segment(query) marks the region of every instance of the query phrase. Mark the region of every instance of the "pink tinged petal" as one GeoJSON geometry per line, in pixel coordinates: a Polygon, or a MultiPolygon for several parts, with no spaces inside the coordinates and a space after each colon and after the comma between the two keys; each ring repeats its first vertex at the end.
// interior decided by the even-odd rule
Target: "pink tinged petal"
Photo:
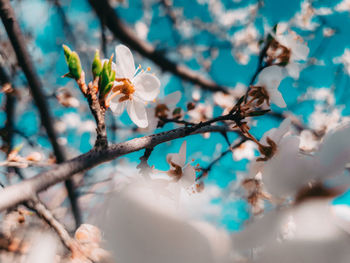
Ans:
{"type": "Polygon", "coordinates": [[[180,150],[179,151],[180,162],[179,164],[182,168],[185,164],[186,160],[186,157],[187,143],[188,142],[184,141],[181,146],[180,150]]]}
{"type": "Polygon", "coordinates": [[[109,108],[111,109],[114,114],[118,116],[122,114],[124,110],[127,103],[127,101],[119,102],[119,99],[124,95],[117,95],[111,99],[109,108]]]}
{"type": "Polygon", "coordinates": [[[180,101],[181,97],[181,95],[182,95],[180,91],[175,91],[175,92],[168,94],[162,101],[162,103],[170,106],[176,106],[176,104],[180,101]]]}
{"type": "Polygon", "coordinates": [[[177,165],[181,166],[179,167],[184,167],[186,160],[186,141],[184,141],[180,148],[179,153],[172,153],[167,155],[167,161],[169,164],[174,163],[177,165]]]}
{"type": "Polygon", "coordinates": [[[286,133],[290,130],[291,124],[291,119],[289,118],[287,118],[283,120],[283,121],[280,125],[278,129],[276,129],[273,135],[273,139],[271,136],[270,138],[274,140],[278,145],[280,141],[286,133]]]}
{"type": "Polygon", "coordinates": [[[196,176],[195,169],[191,165],[187,165],[183,170],[183,174],[179,182],[185,188],[187,188],[193,184],[194,184],[196,176]]]}
{"type": "Polygon", "coordinates": [[[146,128],[148,125],[147,115],[146,112],[145,105],[141,102],[134,99],[127,104],[127,111],[131,120],[139,127],[142,128],[146,128]]]}
{"type": "Polygon", "coordinates": [[[276,89],[271,92],[269,92],[270,101],[274,104],[281,108],[285,108],[286,106],[286,104],[281,93],[276,89]]]}
{"type": "Polygon", "coordinates": [[[171,163],[173,163],[180,166],[180,155],[177,153],[172,153],[168,154],[166,158],[167,162],[171,165],[171,163]]]}
{"type": "Polygon", "coordinates": [[[269,87],[273,86],[277,86],[276,89],[283,78],[282,70],[281,67],[277,66],[271,66],[262,70],[259,75],[257,85],[260,85],[269,87]]]}
{"type": "Polygon", "coordinates": [[[140,73],[133,79],[133,83],[135,87],[135,94],[140,98],[143,100],[148,101],[153,101],[158,95],[160,91],[160,83],[159,79],[155,76],[149,73],[140,73]]]}
{"type": "Polygon", "coordinates": [[[293,78],[296,79],[298,79],[300,74],[300,68],[298,64],[296,63],[290,62],[292,63],[289,63],[286,67],[287,70],[289,75],[293,78]]]}
{"type": "Polygon", "coordinates": [[[307,45],[300,43],[296,43],[293,50],[292,49],[293,57],[295,57],[295,60],[306,60],[309,53],[309,49],[307,45]]]}
{"type": "Polygon", "coordinates": [[[115,47],[116,59],[116,78],[126,78],[130,80],[132,79],[135,73],[135,66],[133,56],[129,48],[123,45],[119,45],[115,47]]]}

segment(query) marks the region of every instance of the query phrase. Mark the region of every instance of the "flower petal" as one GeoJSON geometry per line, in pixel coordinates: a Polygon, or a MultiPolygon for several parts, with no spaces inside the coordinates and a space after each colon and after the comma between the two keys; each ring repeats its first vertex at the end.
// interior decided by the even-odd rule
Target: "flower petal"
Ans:
{"type": "Polygon", "coordinates": [[[285,108],[287,106],[285,102],[281,93],[276,89],[275,90],[269,91],[269,93],[270,101],[276,105],[281,108],[285,108]]]}
{"type": "Polygon", "coordinates": [[[172,162],[181,167],[184,167],[186,160],[186,141],[184,141],[181,146],[179,152],[180,153],[174,153],[168,154],[166,158],[168,163],[172,162]]]}
{"type": "Polygon", "coordinates": [[[155,76],[149,73],[140,73],[133,79],[133,83],[135,87],[135,94],[140,98],[143,100],[148,101],[152,101],[158,96],[160,89],[160,83],[159,79],[155,76]]]}
{"type": "Polygon", "coordinates": [[[187,165],[183,170],[183,174],[179,182],[185,188],[187,188],[192,185],[195,181],[196,175],[194,167],[190,166],[192,165],[187,165]]]}
{"type": "Polygon", "coordinates": [[[306,60],[307,57],[309,53],[309,47],[306,45],[302,43],[295,43],[294,47],[292,51],[293,56],[295,60],[306,60]]]}
{"type": "Polygon", "coordinates": [[[275,66],[271,66],[267,67],[260,72],[257,85],[260,85],[268,87],[272,87],[272,86],[277,88],[283,78],[282,70],[281,67],[274,65],[275,66]]]}
{"type": "Polygon", "coordinates": [[[147,117],[145,106],[141,101],[135,100],[135,98],[134,97],[127,105],[127,111],[131,120],[139,127],[141,128],[145,128],[148,126],[148,122],[147,117]]]}
{"type": "Polygon", "coordinates": [[[289,75],[293,78],[296,79],[298,79],[300,74],[300,69],[299,64],[298,64],[294,62],[290,62],[286,67],[287,70],[289,75]]]}
{"type": "Polygon", "coordinates": [[[116,78],[126,78],[130,80],[132,79],[135,73],[135,66],[133,56],[129,48],[124,45],[119,45],[115,47],[116,59],[116,78]]]}
{"type": "Polygon", "coordinates": [[[127,103],[127,101],[119,102],[119,99],[124,95],[116,95],[118,96],[113,97],[110,102],[110,106],[109,106],[113,113],[118,116],[119,114],[120,116],[123,112],[127,103]]]}
{"type": "Polygon", "coordinates": [[[179,152],[180,162],[179,164],[182,168],[185,164],[186,160],[186,157],[187,143],[188,142],[184,141],[181,146],[179,152]]]}
{"type": "Polygon", "coordinates": [[[176,91],[174,92],[169,94],[165,97],[164,98],[162,101],[163,104],[170,106],[175,106],[180,100],[182,95],[180,91],[176,91]]]}

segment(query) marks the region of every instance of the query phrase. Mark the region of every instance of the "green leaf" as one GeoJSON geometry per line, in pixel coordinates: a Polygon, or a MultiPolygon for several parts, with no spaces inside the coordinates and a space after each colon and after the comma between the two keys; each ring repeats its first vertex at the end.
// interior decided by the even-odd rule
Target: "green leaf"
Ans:
{"type": "Polygon", "coordinates": [[[116,74],[117,73],[113,70],[112,69],[109,79],[111,82],[114,82],[116,74]]]}
{"type": "Polygon", "coordinates": [[[106,87],[104,89],[102,93],[104,95],[108,94],[113,86],[113,82],[109,82],[111,83],[108,83],[106,87]]]}
{"type": "Polygon", "coordinates": [[[77,53],[75,52],[71,52],[69,59],[68,66],[70,74],[74,77],[73,78],[77,80],[80,79],[81,73],[82,71],[80,59],[77,53]]]}
{"type": "Polygon", "coordinates": [[[68,64],[70,56],[72,52],[70,48],[68,46],[64,45],[62,45],[64,52],[65,59],[67,64],[68,64]]]}
{"type": "Polygon", "coordinates": [[[102,71],[102,64],[100,59],[99,50],[96,50],[94,58],[92,65],[92,72],[94,79],[97,77],[99,77],[102,71]]]}

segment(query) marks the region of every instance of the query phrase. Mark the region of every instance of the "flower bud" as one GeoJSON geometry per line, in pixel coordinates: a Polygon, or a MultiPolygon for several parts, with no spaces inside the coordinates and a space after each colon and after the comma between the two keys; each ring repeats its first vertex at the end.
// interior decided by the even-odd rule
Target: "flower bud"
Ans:
{"type": "Polygon", "coordinates": [[[99,50],[96,50],[96,51],[92,65],[92,72],[94,79],[97,77],[99,77],[102,71],[102,64],[100,59],[99,50]]]}
{"type": "Polygon", "coordinates": [[[62,45],[64,52],[65,59],[67,64],[68,64],[70,56],[72,52],[70,48],[68,46],[64,45],[62,45]]]}
{"type": "Polygon", "coordinates": [[[79,56],[78,55],[76,52],[72,52],[69,57],[69,61],[68,65],[70,74],[73,78],[77,80],[80,79],[81,74],[82,70],[79,56]]]}

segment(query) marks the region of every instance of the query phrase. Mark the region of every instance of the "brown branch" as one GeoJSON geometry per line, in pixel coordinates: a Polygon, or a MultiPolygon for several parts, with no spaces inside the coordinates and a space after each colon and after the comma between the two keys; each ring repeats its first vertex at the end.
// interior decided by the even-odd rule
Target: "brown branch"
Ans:
{"type": "Polygon", "coordinates": [[[220,91],[228,94],[228,88],[221,86],[210,80],[203,77],[199,74],[184,66],[181,66],[167,58],[162,52],[158,51],[150,44],[136,37],[136,33],[124,24],[107,0],[88,0],[98,16],[115,36],[115,37],[128,46],[138,52],[143,56],[149,59],[159,66],[162,70],[170,72],[184,80],[200,86],[204,89],[212,91],[220,91]]]}
{"type": "Polygon", "coordinates": [[[25,203],[25,206],[32,210],[41,218],[51,227],[52,227],[59,237],[64,245],[70,250],[72,251],[75,243],[74,239],[72,238],[66,229],[54,216],[50,210],[46,207],[44,203],[42,203],[37,197],[25,203]]]}
{"type": "MultiPolygon", "coordinates": [[[[42,86],[25,45],[25,40],[22,33],[9,0],[0,0],[0,15],[13,48],[16,54],[18,62],[22,69],[26,77],[34,100],[38,108],[40,115],[42,124],[45,128],[54,151],[58,163],[65,162],[65,156],[60,146],[57,141],[57,138],[52,121],[52,117],[44,95],[42,86]]],[[[77,225],[79,225],[81,221],[80,211],[78,205],[76,196],[74,192],[74,188],[73,181],[70,179],[65,182],[65,184],[71,204],[72,209],[77,225]]]]}
{"type": "Polygon", "coordinates": [[[195,134],[210,132],[224,132],[235,131],[231,129],[223,126],[214,126],[208,125],[203,127],[198,124],[196,129],[193,127],[184,127],[156,134],[133,139],[125,142],[112,145],[105,149],[99,151],[93,150],[61,164],[54,165],[51,170],[39,174],[31,178],[14,185],[7,187],[0,192],[0,211],[31,199],[36,196],[37,193],[46,189],[62,181],[66,180],[75,174],[92,168],[102,163],[113,160],[121,156],[147,148],[152,148],[162,143],[195,134]]]}

